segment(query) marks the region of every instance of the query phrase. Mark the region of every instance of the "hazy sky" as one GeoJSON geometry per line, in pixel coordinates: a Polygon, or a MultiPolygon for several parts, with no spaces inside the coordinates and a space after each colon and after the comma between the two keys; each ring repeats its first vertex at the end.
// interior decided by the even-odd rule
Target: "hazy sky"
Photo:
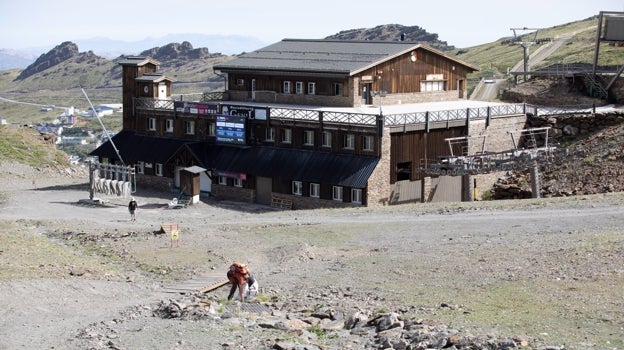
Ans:
{"type": "Polygon", "coordinates": [[[64,41],[102,37],[119,40],[132,41],[174,33],[193,33],[219,35],[240,35],[254,37],[266,43],[273,43],[285,38],[318,39],[347,29],[368,28],[384,24],[417,25],[431,33],[438,33],[439,39],[461,48],[493,41],[513,34],[510,28],[524,27],[545,28],[590,17],[602,11],[624,11],[624,0],[521,0],[517,1],[493,0],[440,0],[436,1],[408,0],[316,0],[312,1],[278,0],[156,0],[146,1],[124,0],[0,0],[0,48],[54,47],[64,41]]]}

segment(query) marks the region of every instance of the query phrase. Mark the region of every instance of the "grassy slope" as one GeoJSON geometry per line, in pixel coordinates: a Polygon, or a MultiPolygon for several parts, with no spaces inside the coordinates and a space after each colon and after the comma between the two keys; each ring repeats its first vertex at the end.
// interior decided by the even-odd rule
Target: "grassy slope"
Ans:
{"type": "Polygon", "coordinates": [[[38,132],[29,127],[16,127],[5,125],[0,126],[0,162],[11,161],[30,165],[34,167],[67,165],[67,155],[55,149],[54,145],[45,144],[40,138],[38,132]]]}
{"type": "MultiPolygon", "coordinates": [[[[597,26],[597,19],[582,20],[544,29],[538,31],[537,39],[544,38],[555,38],[563,36],[572,36],[566,43],[553,54],[534,68],[556,64],[586,63],[593,64],[597,26]]],[[[454,50],[452,54],[463,60],[479,66],[482,70],[473,74],[471,78],[490,76],[495,72],[506,73],[508,67],[512,67],[523,59],[523,49],[517,45],[504,45],[500,43],[513,36],[502,38],[494,42],[467,48],[454,50]]],[[[624,48],[610,46],[606,44],[601,44],[598,65],[611,65],[624,64],[621,58],[624,53],[624,48]]],[[[539,46],[531,46],[530,53],[534,52],[539,46]]]]}

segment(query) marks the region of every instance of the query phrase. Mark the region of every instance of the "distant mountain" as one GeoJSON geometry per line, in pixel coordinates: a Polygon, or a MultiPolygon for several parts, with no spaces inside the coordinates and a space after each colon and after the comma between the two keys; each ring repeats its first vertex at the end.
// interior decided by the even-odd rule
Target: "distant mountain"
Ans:
{"type": "Polygon", "coordinates": [[[365,40],[388,41],[403,41],[424,43],[434,48],[444,51],[453,50],[455,46],[449,46],[446,41],[442,41],[438,39],[438,34],[430,33],[418,26],[407,26],[396,24],[389,24],[385,25],[380,25],[373,28],[366,28],[346,30],[333,35],[326,37],[326,39],[349,40],[365,40]]]}
{"type": "Polygon", "coordinates": [[[161,47],[156,47],[141,52],[139,56],[147,56],[161,62],[175,60],[190,60],[204,58],[211,56],[207,48],[193,48],[192,44],[186,41],[180,43],[170,43],[161,47]]]}
{"type": "MultiPolygon", "coordinates": [[[[261,41],[253,37],[236,35],[210,35],[191,33],[184,34],[172,34],[155,38],[150,37],[137,41],[131,41],[115,40],[101,37],[73,40],[69,41],[74,43],[83,50],[92,52],[96,55],[108,59],[113,59],[121,56],[136,55],[140,54],[148,48],[163,47],[171,43],[180,43],[187,42],[198,48],[204,48],[212,54],[235,55],[255,50],[266,46],[271,43],[261,41]]],[[[390,24],[369,28],[354,29],[342,31],[334,35],[327,37],[327,39],[352,40],[400,40],[402,34],[405,41],[423,42],[435,48],[446,51],[454,49],[444,41],[440,41],[437,34],[429,33],[425,30],[417,26],[406,26],[395,24],[390,24]]],[[[6,49],[0,49],[0,70],[25,68],[34,62],[41,53],[54,48],[51,47],[18,50],[6,49]],[[38,53],[33,55],[33,51],[38,53]]]]}
{"type": "MultiPolygon", "coordinates": [[[[121,83],[121,68],[117,62],[127,55],[119,56],[112,60],[97,55],[92,51],[80,52],[78,46],[72,42],[64,42],[43,54],[21,72],[6,89],[30,91],[44,89],[57,90],[70,89],[79,87],[94,88],[104,88],[119,87],[121,83]]],[[[210,53],[207,48],[194,48],[191,43],[185,41],[181,43],[170,43],[160,47],[154,47],[133,55],[148,56],[160,62],[160,71],[174,79],[180,84],[188,84],[201,83],[210,88],[212,84],[223,85],[223,79],[215,75],[211,68],[215,64],[235,57],[218,53],[210,53]]]]}
{"type": "MultiPolygon", "coordinates": [[[[113,59],[123,55],[137,55],[148,48],[164,46],[176,42],[188,42],[197,47],[205,48],[214,54],[234,55],[254,50],[269,44],[252,37],[235,35],[176,34],[171,34],[162,37],[154,38],[148,38],[138,41],[125,41],[102,38],[80,39],[71,41],[83,50],[90,51],[99,56],[109,59],[113,59]]],[[[54,48],[50,46],[16,50],[8,48],[0,50],[0,70],[15,69],[23,69],[33,63],[41,53],[54,48]]]]}
{"type": "Polygon", "coordinates": [[[20,69],[26,67],[36,59],[37,55],[30,52],[20,50],[6,49],[0,49],[0,70],[16,69],[20,69]]]}
{"type": "Polygon", "coordinates": [[[97,56],[91,51],[80,53],[77,45],[71,42],[64,42],[54,48],[48,52],[40,56],[37,60],[22,71],[16,80],[23,80],[31,76],[44,71],[70,59],[75,58],[79,58],[79,62],[90,62],[94,59],[100,59],[102,58],[97,56]]]}
{"type": "Polygon", "coordinates": [[[162,37],[154,38],[148,38],[138,41],[127,41],[113,40],[105,38],[96,38],[80,40],[73,40],[77,45],[83,49],[92,51],[98,55],[107,58],[114,58],[123,55],[136,55],[147,48],[163,46],[175,42],[189,42],[195,47],[204,47],[213,53],[221,53],[227,55],[231,55],[238,54],[256,49],[267,45],[268,44],[252,37],[233,35],[208,35],[187,33],[189,34],[170,34],[162,37]]]}

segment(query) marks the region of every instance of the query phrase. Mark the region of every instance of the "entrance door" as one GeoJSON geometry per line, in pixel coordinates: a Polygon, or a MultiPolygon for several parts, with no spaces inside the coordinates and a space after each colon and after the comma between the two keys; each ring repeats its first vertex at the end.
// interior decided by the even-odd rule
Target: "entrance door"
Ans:
{"type": "Polygon", "coordinates": [[[372,94],[371,96],[372,83],[365,83],[361,84],[361,101],[362,105],[372,104],[372,94]]]}
{"type": "Polygon", "coordinates": [[[167,99],[167,87],[165,83],[160,83],[158,86],[158,99],[163,100],[167,99]]]}
{"type": "Polygon", "coordinates": [[[459,79],[457,83],[459,92],[459,96],[457,96],[461,99],[463,99],[464,95],[464,81],[463,79],[459,79]]]}
{"type": "Polygon", "coordinates": [[[257,198],[256,199],[257,203],[265,205],[271,205],[272,187],[272,179],[264,177],[256,177],[257,198]]]}

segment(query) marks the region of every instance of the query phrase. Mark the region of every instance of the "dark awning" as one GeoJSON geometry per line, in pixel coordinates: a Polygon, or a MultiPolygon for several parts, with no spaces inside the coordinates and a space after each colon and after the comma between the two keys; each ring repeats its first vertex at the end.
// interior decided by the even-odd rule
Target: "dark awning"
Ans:
{"type": "Polygon", "coordinates": [[[377,165],[379,158],[345,154],[305,150],[270,147],[239,148],[235,147],[212,145],[205,143],[195,143],[186,145],[204,167],[224,172],[241,173],[264,177],[287,179],[357,188],[365,188],[369,178],[377,165]]]}
{"type": "MultiPolygon", "coordinates": [[[[133,131],[126,131],[124,130],[113,136],[112,139],[124,162],[133,162],[140,161],[163,164],[167,163],[173,154],[189,140],[177,139],[135,134],[133,131]]],[[[101,158],[119,159],[111,143],[107,141],[88,155],[97,156],[101,158]]]]}

